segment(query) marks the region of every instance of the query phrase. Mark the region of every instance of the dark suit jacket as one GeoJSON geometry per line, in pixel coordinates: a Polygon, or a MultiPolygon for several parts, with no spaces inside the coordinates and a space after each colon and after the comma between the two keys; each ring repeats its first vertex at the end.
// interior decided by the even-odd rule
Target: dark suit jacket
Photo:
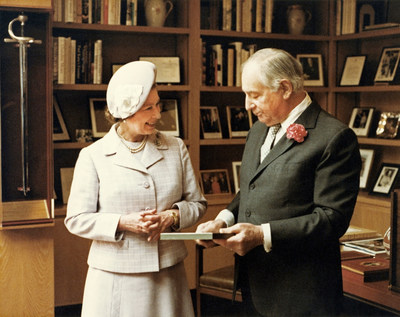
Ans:
{"type": "Polygon", "coordinates": [[[246,282],[251,292],[253,303],[258,312],[267,316],[326,315],[334,313],[340,303],[342,295],[342,285],[340,261],[339,237],[345,233],[351,219],[359,187],[359,176],[361,164],[357,139],[352,130],[320,108],[316,103],[312,103],[296,122],[303,125],[309,133],[302,143],[282,137],[260,165],[260,148],[269,129],[264,123],[256,122],[249,132],[242,160],[240,182],[240,191],[227,208],[232,211],[237,221],[255,224],[270,223],[272,240],[272,251],[267,253],[262,246],[255,248],[239,260],[246,269],[246,282]]]}

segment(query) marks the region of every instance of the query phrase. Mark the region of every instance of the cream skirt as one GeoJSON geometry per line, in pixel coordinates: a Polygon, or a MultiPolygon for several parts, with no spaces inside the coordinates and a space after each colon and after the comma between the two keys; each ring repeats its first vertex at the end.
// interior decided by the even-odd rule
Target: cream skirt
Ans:
{"type": "Polygon", "coordinates": [[[145,317],[145,316],[152,317],[187,317],[194,316],[193,306],[188,286],[183,261],[175,266],[163,269],[158,272],[126,274],[108,272],[89,267],[85,286],[82,311],[82,317],[132,317],[136,316],[145,317]]]}

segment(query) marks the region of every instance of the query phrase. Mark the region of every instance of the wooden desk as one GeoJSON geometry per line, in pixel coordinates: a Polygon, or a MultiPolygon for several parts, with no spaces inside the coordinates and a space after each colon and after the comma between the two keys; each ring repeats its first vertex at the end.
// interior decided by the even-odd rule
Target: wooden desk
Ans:
{"type": "Polygon", "coordinates": [[[400,293],[394,292],[388,289],[389,284],[388,280],[383,281],[371,282],[362,282],[357,278],[356,274],[346,270],[342,269],[343,283],[343,287],[344,295],[348,297],[368,304],[376,307],[380,309],[388,311],[395,314],[400,315],[400,293]]]}

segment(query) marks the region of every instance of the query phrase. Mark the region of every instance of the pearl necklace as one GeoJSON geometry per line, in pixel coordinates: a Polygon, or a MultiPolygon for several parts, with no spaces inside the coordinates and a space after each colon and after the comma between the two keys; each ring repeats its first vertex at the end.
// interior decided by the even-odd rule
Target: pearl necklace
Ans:
{"type": "Polygon", "coordinates": [[[145,136],[144,137],[142,141],[139,145],[138,147],[134,148],[130,147],[126,142],[126,141],[118,131],[118,128],[117,130],[117,135],[120,137],[121,141],[124,145],[131,153],[137,153],[141,151],[145,146],[147,142],[147,135],[145,136]]]}

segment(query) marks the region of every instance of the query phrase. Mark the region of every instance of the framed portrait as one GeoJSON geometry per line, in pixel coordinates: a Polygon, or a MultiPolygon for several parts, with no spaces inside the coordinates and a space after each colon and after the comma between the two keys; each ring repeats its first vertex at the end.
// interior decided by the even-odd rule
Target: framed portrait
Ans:
{"type": "Polygon", "coordinates": [[[230,187],[230,183],[227,169],[217,169],[213,170],[201,170],[200,173],[201,186],[202,190],[205,195],[213,195],[230,194],[231,192],[230,187]]]}
{"type": "Polygon", "coordinates": [[[376,132],[376,136],[380,138],[387,138],[392,139],[396,138],[398,131],[400,123],[400,113],[390,112],[382,112],[379,119],[378,126],[376,132]]]}
{"type": "Polygon", "coordinates": [[[233,173],[235,192],[236,194],[240,189],[240,175],[241,161],[233,161],[232,164],[233,173]]]}
{"type": "Polygon", "coordinates": [[[60,168],[60,176],[61,180],[62,196],[63,204],[67,204],[70,192],[73,176],[74,171],[74,167],[63,167],[65,168],[60,168]]]}
{"type": "Polygon", "coordinates": [[[383,163],[381,166],[380,171],[372,189],[372,193],[377,194],[379,194],[389,196],[391,192],[391,191],[397,183],[397,180],[399,176],[400,165],[398,164],[393,164],[383,163]]]}
{"type": "Polygon", "coordinates": [[[226,108],[227,114],[227,118],[229,130],[229,134],[230,138],[239,137],[246,137],[250,128],[252,125],[252,118],[251,111],[247,111],[244,106],[227,106],[226,108]]]}
{"type": "Polygon", "coordinates": [[[361,55],[363,56],[350,56],[346,57],[345,65],[344,66],[340,83],[340,86],[358,86],[360,83],[361,78],[365,63],[366,59],[366,55],[361,55]]]}
{"type": "Polygon", "coordinates": [[[360,188],[366,188],[367,183],[369,174],[370,174],[372,163],[374,155],[374,150],[370,149],[360,149],[360,153],[361,157],[362,165],[360,176],[360,188]]]}
{"type": "Polygon", "coordinates": [[[394,80],[397,71],[400,55],[400,47],[395,47],[391,48],[384,48],[381,55],[380,60],[376,74],[373,82],[390,82],[394,80]]]}
{"type": "Polygon", "coordinates": [[[179,127],[179,123],[178,104],[176,99],[160,99],[161,107],[161,119],[158,121],[156,126],[157,130],[161,131],[166,134],[174,136],[179,137],[180,128],[179,127]]]}
{"type": "Polygon", "coordinates": [[[162,84],[180,84],[180,61],[179,57],[140,57],[139,60],[142,61],[147,61],[151,62],[156,65],[157,69],[156,82],[162,84]]]}
{"type": "Polygon", "coordinates": [[[107,134],[113,124],[107,120],[105,116],[105,112],[107,105],[105,98],[90,98],[90,110],[92,129],[92,136],[96,138],[102,137],[107,134]]]}
{"type": "Polygon", "coordinates": [[[304,84],[307,86],[323,86],[324,84],[323,72],[322,59],[322,54],[297,54],[297,58],[301,64],[303,68],[304,78],[304,84]]]}
{"type": "Polygon", "coordinates": [[[349,127],[354,131],[356,135],[361,136],[368,136],[372,120],[373,119],[374,109],[373,107],[355,107],[352,112],[349,124],[349,127]]]}
{"type": "Polygon", "coordinates": [[[69,134],[67,130],[66,125],[64,120],[58,103],[56,98],[54,96],[53,98],[53,140],[56,141],[63,141],[70,140],[69,134]]]}
{"type": "Polygon", "coordinates": [[[120,63],[115,63],[111,65],[111,69],[112,67],[111,72],[112,70],[111,74],[113,75],[118,69],[124,65],[126,64],[120,63]]]}
{"type": "Polygon", "coordinates": [[[214,106],[209,106],[207,107],[200,107],[201,127],[204,139],[215,139],[222,138],[222,132],[221,125],[219,117],[218,108],[214,106]]]}

